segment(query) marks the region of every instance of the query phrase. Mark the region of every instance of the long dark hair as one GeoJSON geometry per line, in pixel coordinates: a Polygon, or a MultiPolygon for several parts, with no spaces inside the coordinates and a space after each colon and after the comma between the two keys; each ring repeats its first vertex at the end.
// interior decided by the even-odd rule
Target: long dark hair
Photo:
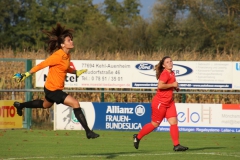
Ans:
{"type": "Polygon", "coordinates": [[[163,66],[165,59],[170,58],[169,56],[166,56],[162,58],[162,61],[161,59],[157,65],[156,64],[154,70],[156,70],[156,76],[157,80],[158,80],[161,73],[163,72],[164,68],[163,66]]]}
{"type": "Polygon", "coordinates": [[[65,38],[69,36],[72,40],[73,38],[72,34],[73,30],[71,29],[65,29],[65,27],[60,25],[60,23],[57,23],[57,25],[55,29],[53,26],[51,31],[49,31],[43,30],[43,33],[47,35],[49,38],[48,42],[47,40],[48,47],[47,51],[48,50],[51,54],[56,50],[61,48],[61,44],[64,43],[65,38]]]}

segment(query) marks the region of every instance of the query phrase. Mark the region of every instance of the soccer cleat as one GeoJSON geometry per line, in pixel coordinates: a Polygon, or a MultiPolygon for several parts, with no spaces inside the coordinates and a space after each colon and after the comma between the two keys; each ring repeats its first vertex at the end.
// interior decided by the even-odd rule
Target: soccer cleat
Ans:
{"type": "Polygon", "coordinates": [[[88,139],[92,138],[93,139],[99,137],[100,135],[93,132],[93,131],[89,131],[91,132],[86,133],[86,135],[88,139]]]}
{"type": "Polygon", "coordinates": [[[22,108],[20,107],[20,103],[16,101],[17,102],[14,102],[13,106],[14,104],[14,106],[17,110],[17,114],[20,116],[22,116],[23,112],[22,113],[22,108]]]}
{"type": "Polygon", "coordinates": [[[185,151],[189,149],[188,147],[181,146],[179,143],[176,147],[175,145],[173,149],[175,151],[185,151]]]}
{"type": "Polygon", "coordinates": [[[140,140],[137,138],[137,134],[134,134],[133,137],[134,142],[134,146],[137,150],[139,147],[140,140]]]}

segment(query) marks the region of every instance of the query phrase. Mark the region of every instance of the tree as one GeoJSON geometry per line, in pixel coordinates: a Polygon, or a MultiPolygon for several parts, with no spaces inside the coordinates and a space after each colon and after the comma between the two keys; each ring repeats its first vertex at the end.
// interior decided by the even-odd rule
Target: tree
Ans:
{"type": "Polygon", "coordinates": [[[124,0],[122,4],[116,0],[105,0],[104,2],[105,8],[104,12],[106,17],[116,26],[126,27],[126,26],[130,25],[132,21],[137,19],[141,16],[139,16],[141,4],[140,4],[139,0],[124,0]]]}
{"type": "Polygon", "coordinates": [[[10,0],[6,1],[0,1],[0,13],[1,11],[0,18],[0,33],[2,41],[0,43],[1,47],[8,47],[17,45],[18,38],[16,35],[16,26],[24,20],[24,12],[21,8],[21,5],[22,1],[10,0]],[[16,41],[13,41],[14,40],[16,41]]]}
{"type": "Polygon", "coordinates": [[[31,49],[35,50],[39,49],[44,48],[46,38],[42,32],[43,29],[49,30],[53,26],[58,22],[67,27],[76,30],[76,39],[82,38],[80,34],[87,34],[91,33],[91,30],[96,29],[98,25],[102,25],[107,21],[103,15],[102,16],[96,7],[92,5],[92,0],[57,0],[53,1],[45,0],[11,0],[9,1],[0,1],[1,5],[0,10],[4,13],[0,17],[0,34],[5,37],[3,42],[0,44],[3,46],[10,46],[14,49],[31,49]],[[4,7],[2,6],[8,6],[8,8],[4,7]]]}
{"type": "Polygon", "coordinates": [[[225,52],[229,53],[232,49],[239,49],[239,37],[239,19],[240,1],[233,0],[217,0],[213,1],[203,0],[167,0],[158,0],[159,3],[156,6],[153,11],[154,15],[153,25],[158,26],[158,33],[159,37],[156,45],[162,48],[184,49],[188,48],[196,50],[202,52],[208,50],[215,50],[216,53],[225,52]]]}

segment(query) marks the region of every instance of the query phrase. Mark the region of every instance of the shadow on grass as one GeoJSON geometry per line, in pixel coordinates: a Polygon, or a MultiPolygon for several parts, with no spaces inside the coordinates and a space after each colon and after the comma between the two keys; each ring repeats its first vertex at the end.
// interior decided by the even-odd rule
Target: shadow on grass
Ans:
{"type": "MultiPolygon", "coordinates": [[[[134,154],[138,154],[140,152],[134,151],[136,152],[119,152],[115,153],[117,152],[113,153],[104,153],[90,154],[92,155],[86,154],[77,154],[74,156],[88,156],[99,157],[97,156],[108,159],[113,159],[120,156],[123,157],[125,156],[123,155],[129,156],[134,154]]],[[[141,150],[141,154],[144,153],[149,153],[149,151],[145,151],[141,150]]]]}
{"type": "Polygon", "coordinates": [[[191,151],[203,150],[207,150],[218,149],[222,149],[227,147],[203,147],[201,148],[189,148],[188,152],[191,151]]]}

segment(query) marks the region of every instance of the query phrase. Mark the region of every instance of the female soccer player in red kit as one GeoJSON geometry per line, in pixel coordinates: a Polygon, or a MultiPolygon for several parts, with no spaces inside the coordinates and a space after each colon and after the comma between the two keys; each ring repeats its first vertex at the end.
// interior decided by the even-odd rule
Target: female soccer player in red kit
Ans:
{"type": "Polygon", "coordinates": [[[143,126],[143,127],[138,134],[134,134],[133,136],[134,142],[134,146],[137,150],[139,148],[139,144],[141,139],[146,135],[153,131],[156,127],[158,127],[165,117],[168,121],[170,125],[170,133],[172,141],[174,146],[173,150],[176,151],[183,151],[188,150],[188,147],[181,146],[179,143],[179,133],[177,115],[174,99],[173,101],[173,90],[179,91],[178,84],[176,81],[175,75],[173,71],[172,72],[173,64],[173,63],[170,57],[166,56],[155,66],[156,73],[156,77],[158,81],[158,85],[157,92],[152,101],[151,105],[152,113],[151,118],[151,122],[143,126]]]}

